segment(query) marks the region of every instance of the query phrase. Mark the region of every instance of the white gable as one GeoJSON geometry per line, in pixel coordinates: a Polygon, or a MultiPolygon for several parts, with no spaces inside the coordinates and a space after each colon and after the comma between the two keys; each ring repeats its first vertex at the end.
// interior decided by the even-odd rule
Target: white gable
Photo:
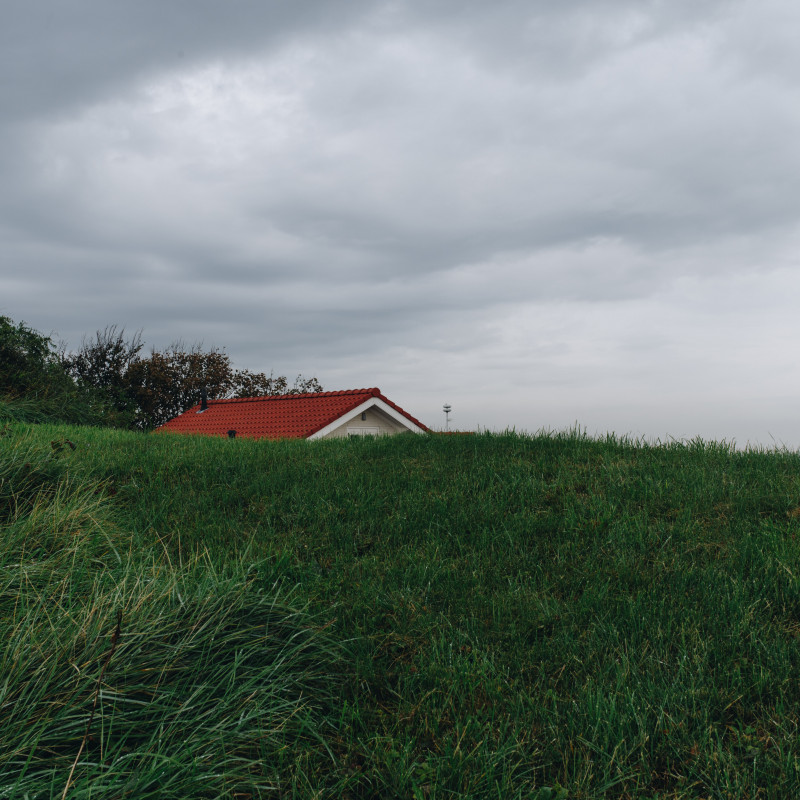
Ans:
{"type": "Polygon", "coordinates": [[[371,397],[368,400],[335,420],[307,438],[311,440],[324,438],[332,436],[362,435],[367,432],[371,434],[377,426],[380,434],[392,434],[407,431],[418,433],[424,433],[425,431],[395,409],[387,404],[379,398],[371,397]],[[362,414],[368,418],[362,420],[362,414]]]}

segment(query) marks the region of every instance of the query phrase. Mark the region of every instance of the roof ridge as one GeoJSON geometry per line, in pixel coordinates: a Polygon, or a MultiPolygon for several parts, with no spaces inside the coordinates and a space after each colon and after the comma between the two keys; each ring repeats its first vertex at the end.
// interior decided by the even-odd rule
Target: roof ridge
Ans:
{"type": "Polygon", "coordinates": [[[323,392],[290,393],[275,395],[266,395],[237,398],[223,398],[209,399],[207,402],[209,406],[216,404],[229,403],[261,402],[270,401],[298,399],[311,399],[325,397],[357,395],[382,396],[379,389],[374,388],[367,388],[348,390],[339,390],[323,392]]]}

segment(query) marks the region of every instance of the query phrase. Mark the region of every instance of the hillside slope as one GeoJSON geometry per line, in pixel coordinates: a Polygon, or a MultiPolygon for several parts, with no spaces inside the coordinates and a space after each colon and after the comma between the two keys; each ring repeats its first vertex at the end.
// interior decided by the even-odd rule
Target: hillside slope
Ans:
{"type": "Polygon", "coordinates": [[[800,675],[800,459],[796,453],[738,452],[716,444],[654,446],[568,434],[399,437],[308,443],[209,439],[58,426],[10,424],[0,437],[3,532],[0,580],[0,636],[5,683],[0,689],[0,796],[86,797],[416,797],[788,797],[800,793],[800,675]]]}

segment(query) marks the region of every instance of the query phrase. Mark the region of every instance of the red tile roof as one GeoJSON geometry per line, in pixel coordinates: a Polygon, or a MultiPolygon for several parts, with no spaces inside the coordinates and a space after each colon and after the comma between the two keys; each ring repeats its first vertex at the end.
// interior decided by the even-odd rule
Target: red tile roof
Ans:
{"type": "Polygon", "coordinates": [[[159,433],[165,431],[216,436],[227,436],[229,430],[235,430],[237,436],[249,438],[307,438],[359,406],[372,397],[379,399],[423,430],[429,430],[426,426],[382,395],[378,388],[222,400],[209,400],[207,410],[200,412],[200,403],[156,429],[159,433]]]}

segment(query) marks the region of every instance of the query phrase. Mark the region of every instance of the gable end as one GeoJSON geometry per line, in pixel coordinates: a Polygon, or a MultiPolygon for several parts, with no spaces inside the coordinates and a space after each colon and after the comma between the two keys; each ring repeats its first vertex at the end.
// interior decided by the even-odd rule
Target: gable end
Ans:
{"type": "Polygon", "coordinates": [[[405,415],[386,403],[380,398],[373,396],[349,411],[345,413],[306,438],[309,440],[322,439],[349,422],[359,419],[362,413],[368,412],[372,409],[377,409],[403,430],[415,433],[422,433],[427,432],[405,415]]]}

